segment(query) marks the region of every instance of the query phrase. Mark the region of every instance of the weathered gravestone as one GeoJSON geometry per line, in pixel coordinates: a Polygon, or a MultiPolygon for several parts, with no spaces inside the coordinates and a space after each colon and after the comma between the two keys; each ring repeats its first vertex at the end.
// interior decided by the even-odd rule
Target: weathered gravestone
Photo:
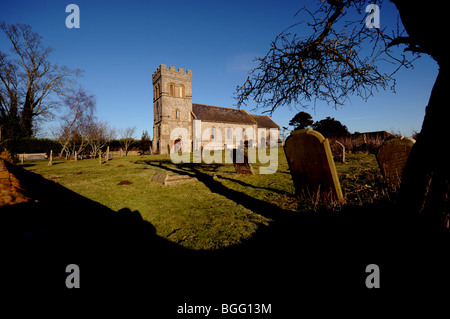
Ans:
{"type": "Polygon", "coordinates": [[[155,173],[152,179],[153,182],[159,183],[165,186],[171,185],[175,185],[179,183],[184,182],[197,181],[198,179],[194,177],[192,177],[188,175],[179,175],[169,176],[168,172],[164,171],[155,173]]]}
{"type": "Polygon", "coordinates": [[[329,143],[319,132],[308,129],[295,131],[287,138],[284,148],[293,180],[297,195],[309,197],[313,196],[325,199],[333,199],[343,201],[343,196],[329,143]]]}
{"type": "Polygon", "coordinates": [[[164,185],[168,177],[168,172],[164,171],[155,173],[152,179],[153,182],[156,182],[164,185]]]}
{"type": "Polygon", "coordinates": [[[401,182],[402,173],[412,148],[415,142],[415,139],[401,137],[385,141],[380,147],[377,154],[377,159],[381,172],[384,177],[385,181],[389,184],[393,184],[399,186],[401,182]]]}
{"type": "Polygon", "coordinates": [[[233,149],[231,153],[230,154],[232,158],[234,167],[235,167],[236,173],[241,174],[254,175],[253,170],[251,165],[248,161],[248,157],[242,149],[233,149]]]}
{"type": "Polygon", "coordinates": [[[335,162],[345,162],[345,146],[341,143],[340,142],[335,140],[336,141],[332,141],[330,144],[331,151],[335,162]]]}

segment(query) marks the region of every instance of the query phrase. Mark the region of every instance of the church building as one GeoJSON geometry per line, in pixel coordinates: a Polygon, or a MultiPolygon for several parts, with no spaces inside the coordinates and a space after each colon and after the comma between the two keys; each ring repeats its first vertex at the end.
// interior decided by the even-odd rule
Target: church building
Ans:
{"type": "Polygon", "coordinates": [[[246,110],[192,103],[192,71],[174,67],[161,64],[152,76],[153,90],[154,123],[153,128],[153,143],[152,148],[160,154],[181,150],[190,151],[196,148],[194,140],[199,140],[201,148],[220,149],[238,148],[244,145],[250,147],[262,147],[277,146],[279,133],[279,126],[267,116],[248,114],[246,110]],[[185,129],[188,135],[187,141],[170,133],[179,128],[185,129]]]}

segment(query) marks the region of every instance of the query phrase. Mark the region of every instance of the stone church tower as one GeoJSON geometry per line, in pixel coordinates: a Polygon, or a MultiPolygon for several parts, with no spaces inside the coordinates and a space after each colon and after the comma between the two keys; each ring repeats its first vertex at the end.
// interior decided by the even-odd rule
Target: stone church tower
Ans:
{"type": "Polygon", "coordinates": [[[152,148],[160,154],[166,154],[180,151],[189,152],[194,148],[202,147],[204,149],[226,149],[244,147],[277,147],[279,132],[279,126],[267,116],[248,114],[245,110],[232,108],[192,103],[192,71],[174,67],[161,64],[152,76],[154,119],[152,148]],[[185,129],[182,135],[184,140],[180,138],[170,139],[171,132],[175,133],[177,128],[185,129]],[[192,140],[195,135],[195,142],[192,140]]]}
{"type": "Polygon", "coordinates": [[[192,70],[177,69],[173,65],[168,69],[166,65],[162,64],[152,75],[153,91],[154,121],[153,132],[153,143],[152,148],[160,154],[167,154],[172,146],[180,141],[170,141],[170,132],[175,128],[184,128],[188,129],[191,140],[192,138],[192,123],[193,119],[192,112],[192,70]]]}

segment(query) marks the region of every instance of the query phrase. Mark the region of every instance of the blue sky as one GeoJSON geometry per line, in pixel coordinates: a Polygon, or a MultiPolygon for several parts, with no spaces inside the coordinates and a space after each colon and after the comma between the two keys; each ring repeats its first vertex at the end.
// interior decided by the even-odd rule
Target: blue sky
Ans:
{"type": "MultiPolygon", "coordinates": [[[[294,15],[301,7],[311,5],[311,1],[255,1],[251,0],[203,1],[78,1],[44,1],[2,0],[0,7],[0,19],[9,23],[22,23],[31,25],[43,38],[43,43],[55,50],[50,56],[51,62],[86,71],[78,82],[91,93],[95,94],[97,101],[97,117],[118,129],[133,126],[137,128],[135,137],[139,138],[145,129],[152,135],[153,115],[151,75],[160,64],[172,65],[193,71],[193,102],[234,108],[235,101],[233,97],[236,87],[244,82],[250,69],[255,66],[253,58],[265,55],[271,42],[277,34],[299,20],[294,15]],[[65,22],[68,13],[64,10],[69,3],[76,3],[80,9],[80,29],[66,29],[65,22]]],[[[414,129],[419,132],[430,93],[438,71],[436,63],[425,55],[415,63],[415,68],[402,70],[396,76],[397,82],[396,95],[389,90],[378,92],[366,102],[355,96],[344,106],[335,110],[332,106],[321,103],[307,109],[282,107],[277,109],[271,117],[281,126],[286,126],[291,118],[301,110],[309,112],[315,121],[330,116],[342,122],[352,132],[383,130],[400,132],[408,137],[414,129]]],[[[395,8],[386,0],[380,11],[381,25],[396,23],[395,8]]],[[[254,103],[244,108],[247,112],[259,114],[264,110],[252,111],[254,103]]],[[[0,47],[4,51],[8,44],[0,34],[0,47]]],[[[44,128],[56,125],[57,121],[44,124],[44,128]]]]}

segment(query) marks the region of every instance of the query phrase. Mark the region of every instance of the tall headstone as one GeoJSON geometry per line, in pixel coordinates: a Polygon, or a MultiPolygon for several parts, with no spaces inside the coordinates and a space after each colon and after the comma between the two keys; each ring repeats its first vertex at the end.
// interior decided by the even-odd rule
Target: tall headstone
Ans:
{"type": "Polygon", "coordinates": [[[330,144],[331,151],[335,162],[340,162],[344,163],[345,161],[345,146],[341,143],[340,142],[335,140],[336,141],[332,141],[330,144]]]}
{"type": "Polygon", "coordinates": [[[399,137],[401,138],[396,138],[385,141],[380,147],[377,154],[377,160],[382,174],[386,182],[386,183],[395,185],[400,186],[402,174],[408,158],[412,148],[415,143],[415,139],[409,138],[399,137]]]}
{"type": "Polygon", "coordinates": [[[287,138],[284,148],[293,180],[297,195],[303,197],[315,198],[319,197],[323,199],[332,199],[342,201],[343,197],[335,165],[328,140],[323,135],[316,131],[309,129],[295,131],[287,138]]]}
{"type": "Polygon", "coordinates": [[[50,150],[50,152],[48,166],[51,166],[52,164],[52,150],[50,150]]]}
{"type": "Polygon", "coordinates": [[[233,149],[231,153],[230,154],[232,158],[234,167],[235,167],[236,173],[241,174],[254,175],[253,170],[251,165],[248,161],[248,157],[245,153],[243,149],[233,149]]]}
{"type": "Polygon", "coordinates": [[[109,146],[107,146],[106,157],[106,162],[108,162],[109,156],[109,146]]]}

